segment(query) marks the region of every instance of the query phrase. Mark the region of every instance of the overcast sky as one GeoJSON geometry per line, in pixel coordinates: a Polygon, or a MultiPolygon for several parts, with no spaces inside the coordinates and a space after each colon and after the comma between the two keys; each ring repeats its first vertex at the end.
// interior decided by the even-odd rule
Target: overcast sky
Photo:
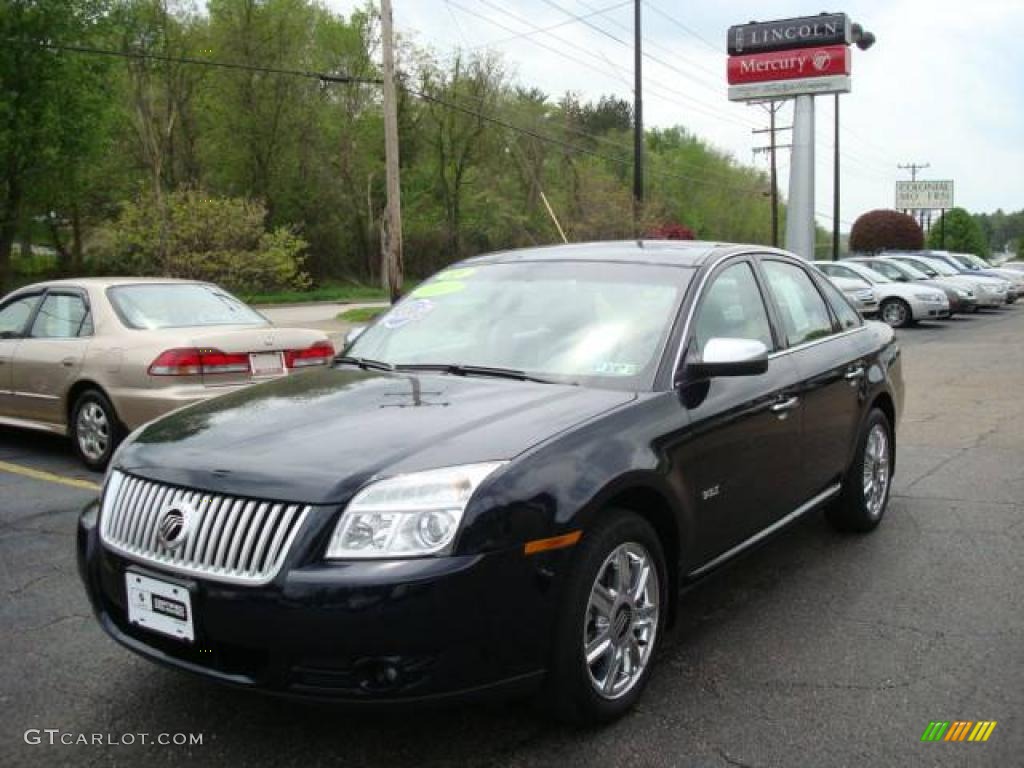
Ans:
{"type": "MultiPolygon", "coordinates": [[[[1024,209],[1024,48],[1018,39],[1024,27],[1024,0],[849,0],[839,8],[792,0],[744,0],[712,1],[644,0],[645,50],[661,61],[644,60],[645,123],[650,127],[684,126],[741,161],[767,168],[766,156],[753,157],[751,149],[766,137],[751,135],[751,127],[764,127],[767,119],[761,108],[729,103],[725,92],[725,33],[730,24],[843,10],[878,36],[878,43],[867,52],[853,51],[853,92],[841,99],[842,230],[867,209],[893,206],[894,182],[909,175],[895,167],[900,163],[930,163],[918,178],[955,180],[956,203],[974,212],[1024,209]]],[[[491,47],[501,53],[520,84],[539,87],[554,97],[572,89],[588,100],[609,92],[632,100],[632,36],[632,2],[617,0],[393,0],[396,30],[444,55],[458,48],[491,47]],[[605,34],[571,18],[618,6],[586,20],[605,34]],[[563,24],[543,35],[534,29],[563,24]]],[[[831,229],[833,96],[817,98],[816,193],[819,223],[831,229]]],[[[324,0],[330,7],[347,14],[364,0],[324,0]]],[[[787,189],[788,152],[780,155],[782,193],[787,189]]],[[[790,124],[791,106],[782,111],[782,125],[790,124]]]]}

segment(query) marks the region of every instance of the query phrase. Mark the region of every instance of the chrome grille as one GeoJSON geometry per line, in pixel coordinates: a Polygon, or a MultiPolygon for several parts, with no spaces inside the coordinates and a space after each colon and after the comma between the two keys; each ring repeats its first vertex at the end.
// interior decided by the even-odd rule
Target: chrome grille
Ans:
{"type": "Polygon", "coordinates": [[[267,583],[277,574],[289,549],[309,510],[308,506],[226,496],[162,484],[114,471],[109,479],[102,503],[100,527],[101,539],[107,547],[130,558],[181,573],[219,581],[252,585],[267,583]],[[173,541],[168,547],[161,538],[161,525],[166,511],[174,508],[188,510],[180,543],[173,541]]]}

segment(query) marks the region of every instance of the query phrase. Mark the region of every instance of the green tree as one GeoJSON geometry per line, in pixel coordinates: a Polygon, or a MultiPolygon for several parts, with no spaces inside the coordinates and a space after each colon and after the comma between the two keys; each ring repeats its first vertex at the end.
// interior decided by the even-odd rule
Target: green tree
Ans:
{"type": "Polygon", "coordinates": [[[55,235],[67,212],[73,217],[74,243],[67,249],[57,243],[65,257],[64,272],[72,268],[71,253],[77,262],[83,250],[79,197],[100,154],[105,150],[104,129],[110,96],[103,86],[109,62],[89,59],[42,45],[53,40],[68,44],[89,44],[101,36],[108,3],[103,0],[85,0],[70,4],[62,0],[15,0],[5,3],[0,22],[0,130],[0,285],[9,279],[11,250],[21,228],[24,235],[34,215],[44,214],[55,235]]]}
{"type": "Polygon", "coordinates": [[[928,247],[935,249],[943,249],[955,252],[970,253],[985,258],[990,254],[989,246],[980,224],[964,208],[954,208],[945,212],[932,226],[928,236],[928,247]]]}

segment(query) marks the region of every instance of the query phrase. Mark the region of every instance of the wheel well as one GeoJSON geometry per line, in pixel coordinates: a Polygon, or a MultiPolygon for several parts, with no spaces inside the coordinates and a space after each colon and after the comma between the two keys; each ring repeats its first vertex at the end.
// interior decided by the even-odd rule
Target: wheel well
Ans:
{"type": "Polygon", "coordinates": [[[68,392],[66,402],[65,412],[68,425],[70,426],[72,418],[72,411],[79,397],[87,390],[94,389],[98,391],[106,397],[108,397],[101,386],[94,382],[89,380],[82,380],[75,383],[68,392]]]}
{"type": "Polygon", "coordinates": [[[637,487],[620,492],[608,501],[607,506],[632,511],[646,520],[654,529],[658,536],[664,551],[669,584],[668,617],[668,625],[674,623],[679,590],[680,532],[675,516],[669,504],[661,494],[650,488],[637,487]]]}
{"type": "MultiPolygon", "coordinates": [[[[882,392],[872,401],[870,410],[874,408],[880,409],[886,416],[889,422],[890,428],[894,436],[896,425],[896,416],[894,403],[890,395],[886,392],[882,392]]],[[[893,440],[892,451],[892,460],[893,470],[895,469],[896,451],[895,440],[893,440]]]]}

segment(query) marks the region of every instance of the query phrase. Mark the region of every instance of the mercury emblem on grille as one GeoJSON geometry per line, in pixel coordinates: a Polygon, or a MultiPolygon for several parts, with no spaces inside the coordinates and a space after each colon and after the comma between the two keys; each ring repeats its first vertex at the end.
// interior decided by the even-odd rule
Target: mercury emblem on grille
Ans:
{"type": "Polygon", "coordinates": [[[157,536],[160,543],[167,549],[174,550],[183,544],[191,531],[191,525],[195,515],[195,511],[190,504],[179,501],[170,506],[164,512],[158,524],[158,531],[157,536]]]}

